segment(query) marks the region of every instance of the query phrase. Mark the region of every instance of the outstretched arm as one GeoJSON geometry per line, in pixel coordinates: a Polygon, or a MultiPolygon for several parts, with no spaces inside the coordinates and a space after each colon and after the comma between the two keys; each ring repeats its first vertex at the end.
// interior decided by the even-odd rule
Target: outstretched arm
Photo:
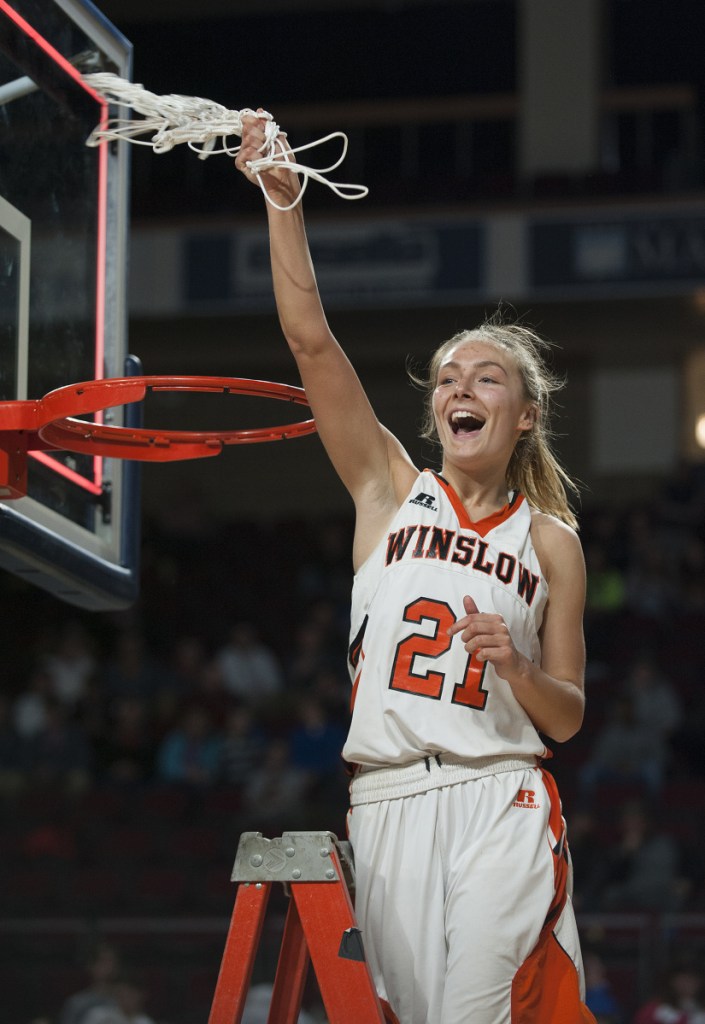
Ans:
{"type": "MultiPolygon", "coordinates": [[[[386,514],[401,501],[407,482],[415,471],[401,444],[378,422],[356,373],[331,331],[321,303],[306,235],[301,203],[291,210],[280,210],[267,203],[273,281],[278,313],[283,332],[296,360],[321,439],[336,470],[355,501],[358,511],[368,518],[386,514]]],[[[276,168],[263,174],[262,181],[271,199],[279,206],[289,206],[298,194],[300,186],[296,174],[276,168]]],[[[250,180],[254,180],[246,162],[256,159],[264,139],[262,124],[256,117],[250,117],[243,120],[242,145],[235,164],[250,180]]]]}

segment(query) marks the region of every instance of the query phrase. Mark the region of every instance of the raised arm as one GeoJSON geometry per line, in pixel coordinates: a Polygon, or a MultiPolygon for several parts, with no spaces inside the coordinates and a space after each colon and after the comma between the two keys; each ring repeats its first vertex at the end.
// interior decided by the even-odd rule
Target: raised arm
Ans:
{"type": "MultiPolygon", "coordinates": [[[[381,425],[373,411],[355,371],[330,329],[320,299],[305,231],[301,204],[288,211],[279,210],[267,203],[274,290],[281,327],[296,361],[321,439],[338,474],[355,501],[359,523],[373,532],[375,521],[389,516],[402,500],[416,472],[400,443],[381,425]]],[[[287,171],[268,171],[261,177],[269,195],[279,206],[287,206],[298,196],[299,184],[297,176],[287,171]]],[[[246,164],[258,157],[264,134],[261,121],[253,116],[244,120],[241,149],[236,160],[237,167],[252,180],[246,164]]]]}

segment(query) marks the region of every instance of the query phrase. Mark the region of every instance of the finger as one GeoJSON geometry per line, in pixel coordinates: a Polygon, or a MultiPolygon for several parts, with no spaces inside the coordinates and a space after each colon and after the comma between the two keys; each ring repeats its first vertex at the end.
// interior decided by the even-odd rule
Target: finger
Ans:
{"type": "Polygon", "coordinates": [[[463,642],[467,648],[472,647],[476,649],[483,648],[489,648],[498,649],[506,645],[506,637],[499,634],[480,632],[475,628],[470,627],[462,633],[462,638],[463,642]]]}
{"type": "Polygon", "coordinates": [[[503,652],[501,648],[490,646],[492,645],[476,646],[474,642],[465,644],[465,649],[475,660],[483,662],[490,662],[494,664],[499,664],[503,662],[503,652]]]}
{"type": "Polygon", "coordinates": [[[252,175],[250,170],[246,164],[253,158],[250,150],[248,149],[239,153],[234,162],[235,166],[238,170],[251,177],[252,175]]]}
{"type": "Polygon", "coordinates": [[[249,129],[245,128],[241,139],[240,152],[244,152],[251,154],[261,155],[260,150],[266,141],[263,133],[254,129],[249,129]]]}
{"type": "Polygon", "coordinates": [[[261,119],[256,116],[251,114],[247,114],[242,117],[241,130],[242,137],[252,137],[253,134],[263,134],[261,119]]]}
{"type": "Polygon", "coordinates": [[[453,636],[459,633],[467,634],[467,637],[478,635],[481,631],[489,629],[495,630],[497,626],[501,621],[500,616],[490,616],[480,613],[476,613],[464,616],[456,620],[446,631],[448,635],[453,636]]]}
{"type": "Polygon", "coordinates": [[[449,635],[454,636],[459,633],[463,644],[467,647],[472,643],[476,644],[481,636],[485,636],[483,624],[466,618],[455,623],[448,631],[449,635]]]}
{"type": "Polygon", "coordinates": [[[465,616],[458,619],[446,630],[448,636],[453,636],[465,630],[470,628],[470,620],[465,616]]]}
{"type": "Polygon", "coordinates": [[[463,597],[463,602],[466,615],[458,619],[447,629],[447,635],[452,636],[468,628],[470,624],[468,616],[477,615],[479,611],[472,597],[467,595],[463,597]]]}

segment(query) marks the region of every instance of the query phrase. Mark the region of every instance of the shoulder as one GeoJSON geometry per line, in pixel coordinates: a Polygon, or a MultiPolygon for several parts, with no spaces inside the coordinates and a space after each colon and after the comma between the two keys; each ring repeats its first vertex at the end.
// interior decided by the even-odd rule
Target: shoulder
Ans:
{"type": "Polygon", "coordinates": [[[531,538],[545,576],[549,583],[555,582],[557,578],[568,578],[574,583],[585,578],[585,565],[581,543],[575,530],[554,516],[531,507],[531,538]]]}

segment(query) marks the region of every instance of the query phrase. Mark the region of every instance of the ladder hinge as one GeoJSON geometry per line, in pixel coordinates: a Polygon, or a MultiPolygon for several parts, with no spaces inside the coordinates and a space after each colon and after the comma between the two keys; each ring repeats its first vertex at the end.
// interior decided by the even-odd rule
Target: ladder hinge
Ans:
{"type": "Polygon", "coordinates": [[[267,839],[259,832],[246,832],[241,835],[231,877],[232,882],[333,882],[341,880],[335,859],[330,856],[335,848],[343,870],[343,878],[351,890],[354,883],[354,870],[350,843],[339,841],[332,832],[284,832],[281,837],[267,839]]]}

